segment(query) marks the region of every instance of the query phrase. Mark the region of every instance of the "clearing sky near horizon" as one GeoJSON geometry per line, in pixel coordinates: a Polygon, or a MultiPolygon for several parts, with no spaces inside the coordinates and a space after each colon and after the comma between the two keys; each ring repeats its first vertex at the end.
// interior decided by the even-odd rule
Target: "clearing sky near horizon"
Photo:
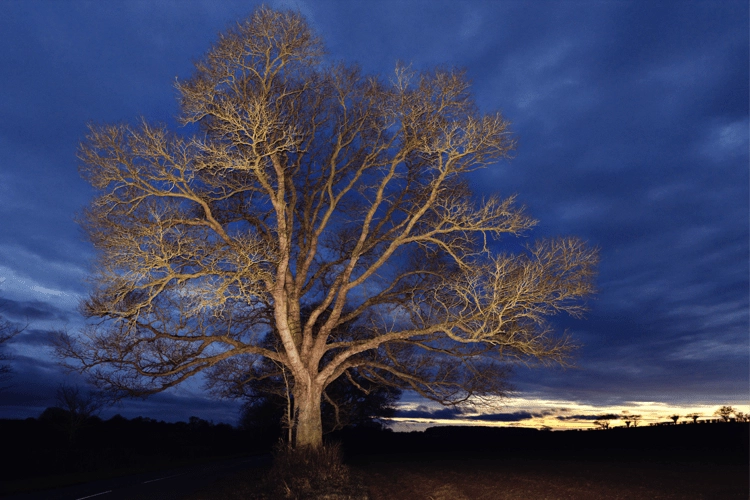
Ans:
{"type": "MultiPolygon", "coordinates": [[[[323,39],[331,59],[359,63],[365,72],[389,75],[399,59],[420,70],[438,65],[465,68],[481,111],[502,110],[519,142],[514,159],[478,173],[470,180],[478,196],[515,194],[540,223],[531,237],[575,235],[600,248],[599,292],[584,320],[559,319],[558,329],[567,329],[580,344],[575,369],[517,369],[512,381],[530,413],[566,408],[602,409],[602,413],[652,405],[656,408],[689,408],[748,404],[748,293],[748,7],[746,2],[660,2],[654,5],[632,2],[322,2],[270,2],[271,7],[299,9],[323,39]]],[[[76,151],[89,123],[130,122],[140,115],[173,125],[177,107],[174,80],[191,76],[194,61],[206,52],[220,31],[251,13],[254,2],[4,2],[0,7],[0,28],[3,32],[0,146],[0,314],[28,328],[8,345],[13,369],[12,387],[0,394],[0,417],[36,416],[53,403],[55,387],[66,377],[51,356],[46,331],[62,328],[74,333],[83,323],[76,306],[87,290],[85,279],[93,252],[73,220],[93,194],[78,174],[76,151]]],[[[129,416],[139,414],[175,421],[191,415],[232,422],[236,417],[236,403],[210,401],[197,383],[175,391],[113,409],[129,416]]],[[[405,395],[404,415],[423,403],[405,395]]],[[[515,402],[512,409],[495,412],[526,418],[515,402]]]]}

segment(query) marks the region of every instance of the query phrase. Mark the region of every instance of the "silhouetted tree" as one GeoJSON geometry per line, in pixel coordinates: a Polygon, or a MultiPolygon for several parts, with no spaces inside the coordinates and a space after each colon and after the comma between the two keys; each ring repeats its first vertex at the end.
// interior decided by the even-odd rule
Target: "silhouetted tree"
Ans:
{"type": "Polygon", "coordinates": [[[592,423],[597,426],[601,429],[608,429],[610,426],[610,422],[607,420],[597,420],[592,423]]]}
{"type": "Polygon", "coordinates": [[[190,416],[188,420],[188,426],[191,431],[196,432],[204,432],[211,427],[212,427],[212,423],[201,418],[196,416],[190,416]]]}
{"type": "Polygon", "coordinates": [[[501,114],[479,114],[463,72],[440,69],[418,73],[399,65],[392,77],[366,76],[355,66],[322,63],[323,45],[300,14],[260,8],[246,21],[225,32],[197,66],[193,79],[178,83],[182,124],[197,124],[199,132],[187,138],[149,124],[92,127],[80,150],[81,173],[99,192],[80,221],[98,252],[93,291],[82,307],[86,317],[98,319],[78,338],[61,334],[57,352],[78,364],[99,386],[122,395],[147,395],[169,388],[205,370],[226,364],[249,368],[264,357],[287,372],[293,401],[296,446],[315,447],[322,445],[322,404],[327,387],[353,371],[373,384],[396,385],[447,405],[506,393],[506,364],[515,360],[564,363],[573,346],[568,337],[555,336],[547,318],[563,311],[579,317],[592,290],[598,253],[574,237],[539,241],[517,255],[493,251],[493,238],[523,234],[536,224],[511,198],[474,199],[466,175],[510,156],[515,144],[501,114]],[[272,317],[280,339],[280,351],[261,345],[272,317]],[[338,338],[336,328],[347,322],[357,327],[352,338],[338,338]],[[302,308],[318,303],[303,323],[302,308]]]}
{"type": "Polygon", "coordinates": [[[628,410],[624,410],[621,412],[624,414],[620,417],[622,418],[624,422],[626,427],[629,428],[632,422],[632,418],[631,420],[628,410]]]}
{"type": "Polygon", "coordinates": [[[95,391],[84,391],[78,386],[71,386],[64,384],[58,385],[55,396],[57,407],[65,413],[56,412],[55,417],[56,421],[62,424],[62,427],[70,444],[74,443],[77,433],[94,417],[98,416],[102,409],[108,406],[111,402],[102,394],[95,391]]]}
{"type": "Polygon", "coordinates": [[[697,424],[697,419],[702,416],[700,413],[691,413],[686,415],[686,418],[690,418],[692,419],[694,424],[697,424]]]}
{"type": "Polygon", "coordinates": [[[240,415],[239,427],[243,430],[250,433],[256,443],[267,446],[277,442],[279,438],[285,430],[289,430],[286,417],[287,406],[285,401],[281,398],[270,395],[266,397],[260,397],[248,400],[243,404],[240,415]]]}
{"type": "Polygon", "coordinates": [[[2,317],[0,315],[0,391],[6,388],[3,384],[10,378],[11,368],[7,362],[11,359],[10,355],[4,352],[7,343],[22,331],[23,329],[2,317]]]}
{"type": "Polygon", "coordinates": [[[392,386],[372,384],[366,379],[354,373],[350,382],[344,379],[330,385],[331,390],[326,392],[331,396],[324,402],[322,407],[324,422],[328,422],[328,429],[337,430],[347,426],[382,428],[382,419],[387,419],[394,416],[396,409],[395,405],[401,394],[401,389],[392,386]]]}
{"type": "Polygon", "coordinates": [[[637,427],[639,424],[642,418],[642,416],[640,415],[630,415],[629,418],[632,422],[633,427],[637,427]]]}
{"type": "Polygon", "coordinates": [[[726,422],[730,421],[731,416],[736,410],[731,406],[722,406],[714,412],[714,415],[719,416],[726,422]]]}
{"type": "Polygon", "coordinates": [[[748,415],[740,411],[736,410],[732,413],[734,413],[736,421],[741,422],[747,422],[748,420],[748,415]]]}
{"type": "Polygon", "coordinates": [[[669,418],[672,420],[675,426],[680,417],[680,415],[675,414],[668,417],[669,418]]]}

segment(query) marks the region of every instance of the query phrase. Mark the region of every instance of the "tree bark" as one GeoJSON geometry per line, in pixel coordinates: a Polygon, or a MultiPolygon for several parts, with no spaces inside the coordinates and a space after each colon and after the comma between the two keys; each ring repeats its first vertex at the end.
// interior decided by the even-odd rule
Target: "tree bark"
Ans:
{"type": "Polygon", "coordinates": [[[295,449],[310,448],[318,448],[322,446],[322,433],[321,403],[322,389],[313,386],[303,387],[295,393],[295,449]]]}

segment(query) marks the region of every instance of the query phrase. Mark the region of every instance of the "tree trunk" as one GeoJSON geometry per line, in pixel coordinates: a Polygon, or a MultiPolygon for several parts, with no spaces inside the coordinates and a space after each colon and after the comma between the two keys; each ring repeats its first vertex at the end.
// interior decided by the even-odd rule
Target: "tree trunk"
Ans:
{"type": "Polygon", "coordinates": [[[318,448],[322,446],[322,434],[321,401],[322,389],[314,387],[303,387],[295,396],[295,449],[308,448],[318,448]]]}

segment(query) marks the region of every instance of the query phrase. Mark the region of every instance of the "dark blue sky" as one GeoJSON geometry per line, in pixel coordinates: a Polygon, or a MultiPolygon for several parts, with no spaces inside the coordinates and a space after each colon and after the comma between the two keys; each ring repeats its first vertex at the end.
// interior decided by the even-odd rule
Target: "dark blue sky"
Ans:
{"type": "MultiPolygon", "coordinates": [[[[561,321],[582,344],[576,370],[519,369],[514,380],[521,398],[625,408],[634,402],[654,402],[678,406],[749,403],[749,309],[748,46],[748,5],[745,0],[632,2],[582,1],[428,1],[327,1],[269,2],[269,6],[297,8],[325,40],[331,59],[358,62],[366,72],[389,73],[399,59],[421,69],[438,65],[465,67],[482,111],[502,110],[520,141],[515,160],[476,174],[472,180],[479,195],[514,193],[540,223],[534,236],[577,235],[601,247],[600,291],[585,321],[561,321]]],[[[130,122],[140,116],[170,123],[177,111],[175,78],[185,78],[221,30],[252,12],[253,1],[58,1],[6,0],[0,4],[0,312],[8,319],[30,325],[7,349],[14,357],[12,387],[0,394],[0,417],[35,416],[53,401],[54,388],[65,378],[46,347],[46,331],[59,327],[74,332],[83,324],[75,309],[85,294],[87,267],[92,251],[72,219],[93,194],[77,172],[76,150],[88,122],[130,122]]],[[[168,420],[183,419],[192,414],[231,422],[236,405],[204,399],[198,383],[175,392],[115,409],[132,416],[138,413],[168,420]]]]}

